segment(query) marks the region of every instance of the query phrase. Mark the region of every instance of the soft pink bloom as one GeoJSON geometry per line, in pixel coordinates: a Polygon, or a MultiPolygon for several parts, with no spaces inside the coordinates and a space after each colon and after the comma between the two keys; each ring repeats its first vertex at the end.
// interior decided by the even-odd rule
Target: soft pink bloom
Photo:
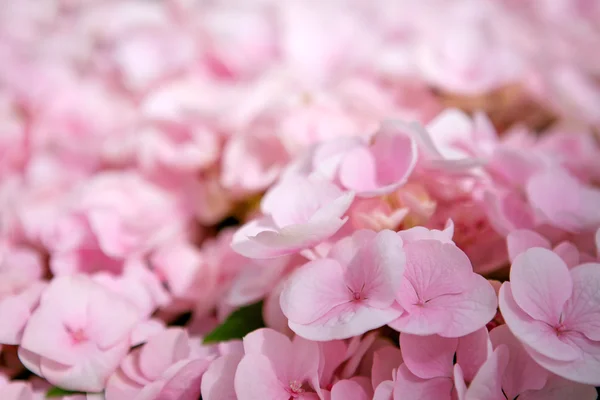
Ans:
{"type": "Polygon", "coordinates": [[[600,300],[600,295],[596,288],[600,279],[599,264],[590,263],[580,265],[569,270],[564,261],[556,254],[544,248],[531,248],[517,256],[513,262],[510,274],[510,282],[505,282],[500,291],[500,309],[507,324],[518,339],[522,341],[527,351],[535,361],[550,371],[562,377],[586,384],[598,384],[600,344],[599,328],[600,318],[598,312],[600,300]]]}
{"type": "Polygon", "coordinates": [[[600,224],[600,210],[597,206],[600,202],[600,189],[591,186],[579,181],[565,170],[559,168],[547,169],[532,176],[528,182],[526,188],[527,195],[532,207],[540,212],[544,222],[548,223],[570,232],[577,232],[590,229],[596,229],[600,224]]]}
{"type": "Polygon", "coordinates": [[[330,252],[328,258],[315,260],[300,268],[291,275],[281,296],[281,305],[284,313],[290,321],[290,327],[299,335],[314,340],[327,340],[351,337],[384,325],[399,316],[401,311],[395,304],[395,293],[399,289],[406,260],[400,237],[391,231],[386,230],[376,233],[372,231],[362,230],[338,242],[330,252]]]}
{"type": "Polygon", "coordinates": [[[244,348],[245,354],[238,366],[235,377],[235,391],[239,400],[247,400],[263,398],[286,400],[290,398],[307,399],[321,399],[318,374],[319,374],[320,357],[318,344],[296,336],[292,342],[284,335],[269,329],[261,329],[248,334],[244,339],[244,348]]]}
{"type": "Polygon", "coordinates": [[[258,128],[245,134],[237,134],[229,139],[223,151],[221,181],[224,187],[229,189],[238,194],[252,193],[263,190],[273,183],[278,177],[289,156],[277,138],[258,128]]]}
{"type": "Polygon", "coordinates": [[[400,124],[384,123],[370,138],[342,137],[327,141],[313,148],[288,169],[288,173],[294,171],[308,174],[312,173],[339,183],[343,187],[354,192],[360,197],[372,197],[387,194],[393,192],[408,180],[417,161],[417,145],[415,139],[415,134],[410,127],[400,124]]]}
{"type": "Polygon", "coordinates": [[[130,333],[138,321],[138,311],[134,305],[84,276],[56,277],[42,295],[39,306],[32,314],[25,329],[18,356],[28,369],[45,378],[51,383],[63,388],[78,391],[98,392],[103,389],[109,376],[116,368],[129,349],[130,343],[130,333]]]}
{"type": "Polygon", "coordinates": [[[98,175],[84,184],[76,198],[74,211],[84,216],[102,251],[108,256],[122,258],[148,249],[171,237],[178,235],[185,228],[183,219],[186,215],[186,211],[176,195],[156,185],[133,172],[121,173],[107,172],[98,175]]]}
{"type": "Polygon", "coordinates": [[[395,297],[403,310],[402,315],[388,325],[401,332],[422,335],[437,334],[444,337],[459,337],[478,330],[491,320],[496,312],[497,300],[493,287],[480,275],[473,273],[471,263],[465,254],[453,244],[436,240],[426,239],[404,244],[406,255],[406,268],[401,285],[395,297]]]}
{"type": "Polygon", "coordinates": [[[270,189],[262,200],[261,207],[264,216],[248,223],[240,228],[233,237],[232,246],[238,253],[251,258],[270,258],[298,252],[316,245],[332,236],[343,226],[347,219],[344,215],[350,206],[354,197],[353,192],[344,192],[331,183],[315,178],[307,178],[296,176],[286,178],[270,189]]]}
{"type": "Polygon", "coordinates": [[[179,328],[170,328],[150,337],[148,341],[141,347],[133,350],[122,362],[119,369],[108,379],[106,390],[106,397],[117,399],[139,399],[150,400],[167,398],[178,399],[198,399],[200,392],[200,385],[202,376],[208,367],[213,356],[198,352],[185,331],[179,328]]]}
{"type": "Polygon", "coordinates": [[[467,388],[465,384],[465,375],[460,365],[456,365],[454,371],[455,383],[459,400],[510,399],[518,398],[533,399],[556,399],[571,398],[592,399],[596,397],[595,387],[570,381],[552,374],[545,370],[533,360],[523,346],[511,332],[507,326],[503,325],[496,328],[489,334],[495,350],[476,373],[467,388]]]}
{"type": "Polygon", "coordinates": [[[417,161],[417,151],[416,142],[411,132],[404,128],[389,124],[391,125],[384,125],[372,136],[370,145],[360,144],[345,151],[339,162],[338,178],[340,183],[349,190],[355,191],[358,196],[371,197],[386,194],[392,192],[407,181],[417,161]]]}

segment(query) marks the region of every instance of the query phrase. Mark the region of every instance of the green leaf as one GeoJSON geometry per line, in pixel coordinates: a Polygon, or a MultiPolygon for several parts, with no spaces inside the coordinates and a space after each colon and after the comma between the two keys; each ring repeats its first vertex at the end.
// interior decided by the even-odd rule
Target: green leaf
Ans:
{"type": "Polygon", "coordinates": [[[247,306],[242,307],[230,314],[226,320],[212,331],[206,335],[203,342],[207,344],[220,342],[235,339],[240,339],[250,332],[265,326],[262,316],[263,301],[258,302],[247,306]]]}
{"type": "Polygon", "coordinates": [[[83,392],[76,392],[67,390],[57,387],[53,387],[48,390],[46,394],[46,398],[52,398],[66,396],[79,395],[86,394],[83,392]]]}

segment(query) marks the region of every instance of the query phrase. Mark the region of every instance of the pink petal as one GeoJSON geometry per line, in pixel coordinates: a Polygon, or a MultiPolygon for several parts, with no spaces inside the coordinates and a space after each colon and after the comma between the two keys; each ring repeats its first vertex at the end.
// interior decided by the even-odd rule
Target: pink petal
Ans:
{"type": "Polygon", "coordinates": [[[163,374],[166,369],[176,362],[180,361],[188,357],[190,353],[190,347],[188,335],[184,330],[177,328],[170,328],[152,337],[141,349],[139,360],[139,367],[143,374],[150,380],[156,380],[163,374]]]}
{"type": "MultiPolygon", "coordinates": [[[[276,226],[280,228],[290,225],[303,224],[308,222],[318,210],[340,198],[343,194],[342,190],[332,183],[319,179],[312,179],[300,176],[293,176],[284,179],[270,189],[261,202],[261,209],[264,214],[272,217],[276,226]]],[[[338,211],[334,217],[340,218],[346,210],[338,211]]]]}
{"type": "Polygon", "coordinates": [[[168,379],[157,396],[160,400],[197,400],[200,395],[200,386],[203,375],[210,363],[208,360],[200,359],[196,359],[188,362],[168,379]]]}
{"type": "Polygon", "coordinates": [[[463,372],[459,364],[455,364],[453,371],[453,379],[454,387],[456,394],[456,398],[459,400],[466,400],[467,390],[467,385],[466,385],[463,372]]]}
{"type": "Polygon", "coordinates": [[[568,268],[572,268],[580,264],[580,253],[577,247],[573,243],[565,241],[558,244],[553,250],[557,254],[563,259],[568,268]]]}
{"type": "Polygon", "coordinates": [[[369,393],[358,383],[352,380],[339,380],[333,387],[331,391],[331,400],[370,400],[371,398],[369,393]]]}
{"type": "Polygon", "coordinates": [[[454,225],[452,220],[448,220],[445,228],[443,231],[432,229],[431,230],[421,226],[414,227],[409,229],[400,231],[397,233],[403,240],[406,243],[422,240],[435,240],[444,243],[455,244],[452,240],[454,232],[454,225]]]}
{"type": "Polygon", "coordinates": [[[425,380],[417,377],[411,373],[404,363],[399,367],[394,387],[394,400],[401,400],[405,399],[418,400],[429,400],[433,399],[440,400],[450,400],[453,385],[451,379],[445,377],[441,377],[425,380]]]}
{"type": "Polygon", "coordinates": [[[239,234],[236,232],[232,246],[235,251],[249,258],[272,258],[299,252],[301,250],[315,246],[335,234],[347,221],[347,217],[340,219],[316,219],[305,224],[288,226],[277,231],[267,229],[259,232],[255,236],[247,237],[242,236],[248,232],[243,229],[250,227],[242,227],[239,234]]]}
{"type": "Polygon", "coordinates": [[[507,242],[509,258],[511,262],[520,254],[529,249],[535,247],[539,247],[547,249],[551,249],[551,243],[546,238],[531,230],[521,229],[522,230],[511,231],[507,237],[507,242]]]}
{"type": "Polygon", "coordinates": [[[577,382],[590,385],[600,386],[600,342],[590,340],[581,335],[576,334],[566,334],[563,340],[569,344],[578,354],[577,358],[567,361],[561,361],[547,356],[531,348],[531,346],[525,346],[529,353],[536,362],[546,369],[564,378],[577,382]]]}
{"type": "Polygon", "coordinates": [[[394,382],[390,380],[386,380],[388,381],[383,381],[375,388],[375,392],[372,400],[393,400],[394,382]]]}
{"type": "Polygon", "coordinates": [[[568,329],[582,333],[590,340],[600,341],[600,264],[596,263],[589,263],[578,266],[571,270],[571,275],[573,283],[573,296],[565,303],[563,318],[563,323],[568,329]]]}
{"type": "Polygon", "coordinates": [[[98,392],[103,390],[109,377],[116,369],[121,361],[127,353],[129,347],[127,342],[123,342],[104,352],[70,367],[50,360],[42,358],[41,363],[41,369],[42,375],[51,383],[56,386],[73,391],[98,392]]]}
{"type": "Polygon", "coordinates": [[[258,399],[289,400],[290,395],[278,378],[273,366],[267,357],[259,354],[244,355],[237,368],[234,382],[235,390],[238,400],[254,400],[258,399]]]}
{"type": "Polygon", "coordinates": [[[321,341],[328,340],[343,339],[362,334],[370,330],[378,328],[387,324],[399,317],[403,310],[393,307],[386,309],[380,309],[361,307],[354,310],[347,307],[340,307],[340,310],[335,310],[336,319],[331,318],[328,322],[317,321],[311,324],[303,325],[297,324],[290,321],[289,326],[295,333],[310,340],[321,341]]]}
{"type": "Polygon", "coordinates": [[[357,192],[361,196],[371,197],[392,192],[406,181],[410,175],[417,161],[417,154],[416,143],[410,134],[398,131],[396,127],[389,126],[383,128],[375,134],[373,143],[370,148],[360,147],[348,152],[340,165],[340,181],[347,188],[357,192]]]}
{"type": "Polygon", "coordinates": [[[439,377],[452,377],[453,361],[458,343],[458,339],[452,338],[444,338],[437,335],[424,336],[420,336],[403,333],[400,336],[400,346],[405,364],[412,373],[418,377],[424,379],[429,379],[439,377]]]}
{"type": "Polygon", "coordinates": [[[222,356],[211,363],[208,369],[203,376],[201,386],[201,392],[203,400],[236,400],[237,398],[234,388],[234,380],[236,371],[239,363],[244,354],[237,354],[233,353],[222,356]]]}
{"type": "Polygon", "coordinates": [[[393,303],[403,275],[406,258],[404,253],[402,240],[395,232],[388,230],[382,230],[373,239],[359,250],[348,266],[345,276],[345,280],[349,288],[356,291],[361,291],[367,298],[366,302],[370,307],[387,308],[393,303]]]}
{"type": "Polygon", "coordinates": [[[119,399],[134,398],[143,389],[143,385],[131,379],[120,369],[111,375],[106,385],[105,392],[105,397],[119,399]]]}
{"type": "Polygon", "coordinates": [[[335,243],[328,254],[328,257],[335,259],[342,265],[349,265],[352,260],[356,255],[358,251],[374,239],[377,233],[373,231],[365,229],[354,231],[351,236],[347,236],[335,243]]]}
{"type": "Polygon", "coordinates": [[[377,350],[374,354],[371,375],[372,384],[373,388],[377,388],[381,383],[388,380],[394,376],[394,371],[403,363],[402,352],[400,349],[391,346],[387,346],[377,350]]]}
{"type": "Polygon", "coordinates": [[[419,335],[438,334],[445,337],[458,337],[466,335],[481,328],[495,316],[497,305],[497,300],[494,289],[488,281],[480,275],[473,274],[465,281],[469,286],[462,293],[436,297],[424,305],[410,308],[397,320],[389,324],[393,328],[399,331],[419,335]]]}
{"type": "Polygon", "coordinates": [[[502,391],[502,377],[508,365],[509,353],[508,348],[501,344],[493,353],[483,365],[471,383],[466,394],[466,400],[507,400],[502,391]]]}
{"type": "Polygon", "coordinates": [[[306,264],[289,277],[281,295],[280,302],[283,312],[290,321],[297,324],[309,324],[324,316],[336,307],[345,304],[351,300],[350,294],[344,282],[344,269],[337,261],[330,259],[320,259],[306,264]]]}
{"type": "Polygon", "coordinates": [[[532,205],[542,212],[550,223],[563,229],[575,232],[597,227],[600,223],[600,208],[596,206],[600,203],[600,190],[586,186],[562,169],[554,169],[541,172],[531,178],[526,188],[527,194],[532,205]]]}
{"type": "Polygon", "coordinates": [[[518,306],[513,296],[511,282],[506,282],[501,286],[499,297],[500,308],[503,317],[509,327],[518,339],[535,350],[557,360],[570,361],[577,359],[579,355],[579,351],[568,343],[561,340],[557,335],[555,330],[546,323],[532,318],[518,306]]]}
{"type": "Polygon", "coordinates": [[[463,377],[468,381],[472,381],[477,372],[483,364],[492,353],[492,346],[488,332],[486,328],[482,328],[472,333],[464,336],[458,339],[458,345],[456,351],[456,363],[460,365],[463,373],[463,377]]]}
{"type": "Polygon", "coordinates": [[[493,343],[496,348],[501,345],[506,346],[509,352],[509,361],[505,372],[502,378],[502,387],[508,398],[515,398],[528,390],[537,390],[542,388],[546,383],[549,373],[537,364],[528,354],[523,346],[518,340],[510,331],[507,325],[501,325],[491,331],[490,336],[493,343]]]}
{"type": "Polygon", "coordinates": [[[550,250],[538,248],[532,248],[520,254],[513,262],[510,273],[510,278],[512,293],[519,307],[535,319],[543,321],[554,326],[558,324],[566,301],[570,298],[573,291],[572,280],[568,268],[561,258],[550,250]]]}
{"type": "Polygon", "coordinates": [[[464,289],[465,282],[472,274],[472,266],[466,255],[454,245],[431,240],[422,240],[406,244],[405,248],[407,264],[404,276],[404,281],[411,284],[417,299],[403,295],[403,290],[399,291],[399,303],[405,308],[414,305],[413,301],[419,301],[426,302],[438,296],[461,293],[464,289]]]}

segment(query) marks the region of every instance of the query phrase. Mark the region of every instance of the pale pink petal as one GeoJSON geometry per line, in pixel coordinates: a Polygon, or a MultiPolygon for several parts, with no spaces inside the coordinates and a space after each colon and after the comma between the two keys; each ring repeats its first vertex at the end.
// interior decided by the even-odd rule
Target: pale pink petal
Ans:
{"type": "Polygon", "coordinates": [[[565,302],[570,298],[573,291],[572,280],[568,268],[562,259],[550,250],[538,248],[532,248],[520,254],[513,262],[510,273],[510,278],[512,293],[519,307],[535,319],[546,322],[554,326],[558,324],[565,302]]]}
{"type": "Polygon", "coordinates": [[[458,345],[456,351],[456,363],[460,365],[462,370],[463,376],[466,381],[472,381],[477,372],[481,366],[492,353],[492,344],[490,341],[490,337],[486,328],[482,328],[472,333],[458,339],[458,345]]]}
{"type": "Polygon", "coordinates": [[[236,400],[237,398],[234,388],[234,381],[235,375],[238,365],[244,354],[227,354],[213,361],[203,376],[201,386],[201,390],[202,398],[206,400],[236,400]]]}
{"type": "Polygon", "coordinates": [[[434,240],[438,241],[442,243],[446,243],[453,244],[452,238],[454,233],[454,225],[452,220],[448,220],[445,229],[441,231],[439,230],[431,229],[431,230],[424,227],[419,226],[415,227],[405,230],[399,231],[397,234],[402,238],[405,243],[408,243],[420,240],[434,240]]]}
{"type": "MultiPolygon", "coordinates": [[[[282,228],[286,226],[291,225],[307,223],[319,209],[329,204],[342,196],[343,194],[342,190],[332,183],[319,179],[312,179],[300,176],[292,176],[281,181],[271,188],[261,201],[261,209],[263,214],[271,216],[276,226],[282,228]]],[[[338,210],[334,215],[338,218],[342,216],[345,210],[338,210]]]]}
{"type": "Polygon", "coordinates": [[[507,400],[502,391],[502,377],[506,370],[509,358],[509,352],[507,346],[500,345],[485,362],[469,386],[466,393],[466,400],[507,400]]]}
{"type": "Polygon", "coordinates": [[[434,298],[421,306],[412,306],[397,320],[389,324],[393,328],[399,331],[419,335],[438,334],[445,337],[460,337],[473,332],[485,326],[495,315],[497,306],[497,300],[495,292],[490,283],[480,275],[473,274],[465,279],[467,286],[462,293],[445,295],[434,298]]]}
{"type": "Polygon", "coordinates": [[[521,229],[509,233],[507,237],[507,242],[509,258],[511,262],[520,254],[529,249],[535,247],[539,247],[547,249],[551,249],[551,244],[549,240],[537,233],[531,230],[521,229]]]}
{"type": "Polygon", "coordinates": [[[322,259],[310,262],[302,267],[289,277],[281,295],[280,302],[283,312],[291,322],[298,324],[309,324],[324,316],[336,307],[351,301],[351,296],[344,282],[344,269],[337,261],[330,259],[322,259]]]}
{"type": "Polygon", "coordinates": [[[331,400],[369,400],[370,396],[360,384],[352,380],[341,380],[336,383],[333,387],[331,391],[331,400]]]}
{"type": "Polygon", "coordinates": [[[563,318],[563,323],[569,330],[573,330],[584,334],[588,339],[600,342],[600,264],[596,263],[589,263],[578,266],[571,270],[571,275],[573,282],[573,296],[565,303],[563,318]]]}
{"type": "Polygon", "coordinates": [[[157,398],[167,400],[196,400],[199,398],[201,389],[200,385],[204,374],[210,363],[210,361],[202,359],[188,361],[183,367],[178,368],[176,372],[166,372],[167,376],[171,375],[165,383],[158,395],[157,398]]]}
{"type": "Polygon", "coordinates": [[[405,364],[399,367],[394,386],[394,400],[401,400],[405,399],[418,400],[429,400],[433,399],[446,400],[450,400],[452,391],[453,383],[451,379],[446,377],[440,377],[426,380],[419,378],[411,373],[405,364]]]}
{"type": "Polygon", "coordinates": [[[453,361],[459,340],[455,338],[444,338],[437,335],[424,336],[420,336],[403,333],[400,336],[400,346],[405,364],[412,373],[418,377],[424,379],[429,379],[439,377],[452,377],[453,361]]]}
{"type": "Polygon", "coordinates": [[[254,400],[258,399],[289,400],[290,394],[279,380],[268,357],[258,354],[246,355],[240,362],[237,368],[234,382],[235,390],[238,400],[254,400]]]}
{"type": "Polygon", "coordinates": [[[384,127],[374,135],[373,142],[370,148],[360,147],[348,152],[341,163],[339,173],[341,183],[347,188],[356,192],[361,196],[367,197],[380,195],[392,192],[405,182],[410,175],[417,161],[417,154],[416,143],[411,134],[399,131],[398,128],[390,125],[384,127]]]}
{"type": "Polygon", "coordinates": [[[383,308],[389,307],[393,303],[403,275],[406,258],[404,253],[402,239],[395,232],[388,230],[382,230],[373,239],[359,250],[348,266],[345,276],[345,281],[350,289],[362,292],[367,298],[366,302],[370,307],[383,308]]]}
{"type": "Polygon", "coordinates": [[[526,391],[541,389],[546,383],[549,373],[537,364],[528,354],[523,346],[518,340],[510,331],[507,325],[501,325],[491,331],[490,336],[493,344],[496,348],[501,345],[506,346],[509,352],[509,359],[506,370],[503,375],[502,380],[502,387],[508,398],[515,398],[526,391]]]}
{"type": "Polygon", "coordinates": [[[394,382],[390,380],[386,380],[381,382],[375,389],[375,392],[372,400],[393,400],[394,382]]]}
{"type": "Polygon", "coordinates": [[[137,324],[135,328],[132,331],[130,337],[130,342],[132,347],[137,346],[146,342],[153,336],[166,329],[165,323],[161,320],[155,319],[148,319],[150,320],[145,320],[137,324]]]}
{"type": "Polygon", "coordinates": [[[553,250],[557,254],[563,259],[568,268],[572,268],[580,264],[580,253],[577,247],[573,243],[565,241],[558,244],[553,250]]]}
{"type": "Polygon", "coordinates": [[[170,328],[150,338],[148,342],[141,348],[139,360],[139,367],[144,376],[150,380],[156,380],[164,373],[166,369],[176,362],[184,359],[188,357],[190,353],[190,347],[188,335],[184,330],[177,328],[170,328]]]}
{"type": "Polygon", "coordinates": [[[360,249],[368,243],[371,242],[377,233],[375,231],[364,229],[353,232],[351,236],[347,236],[336,242],[328,253],[328,257],[335,259],[343,265],[348,265],[352,260],[360,249]]]}
{"type": "Polygon", "coordinates": [[[579,334],[566,334],[562,341],[568,342],[571,348],[578,353],[577,358],[567,361],[561,361],[547,356],[531,348],[531,346],[525,346],[529,353],[536,362],[546,369],[564,378],[577,382],[590,385],[600,386],[600,342],[590,340],[579,334]]]}
{"type": "Polygon", "coordinates": [[[123,342],[104,352],[99,354],[93,358],[83,361],[71,367],[42,358],[40,365],[42,374],[48,381],[56,386],[73,391],[100,392],[104,388],[109,377],[116,369],[121,361],[127,353],[129,347],[127,342],[123,342]]]}
{"type": "Polygon", "coordinates": [[[579,357],[579,352],[568,343],[561,340],[554,329],[546,323],[541,321],[535,320],[521,309],[514,299],[510,282],[505,282],[500,289],[499,300],[500,308],[503,317],[506,323],[517,338],[535,350],[557,360],[572,361],[579,357]]]}
{"type": "Polygon", "coordinates": [[[466,400],[467,391],[467,387],[462,370],[459,364],[455,364],[453,371],[453,377],[454,389],[456,393],[456,398],[459,400],[466,400]]]}
{"type": "Polygon", "coordinates": [[[346,308],[340,311],[336,318],[331,318],[326,322],[319,321],[306,325],[297,324],[290,321],[289,325],[292,330],[299,335],[308,339],[318,341],[343,339],[362,334],[370,330],[378,328],[391,322],[400,316],[403,310],[393,307],[386,309],[380,309],[361,307],[354,310],[346,308]]]}
{"type": "Polygon", "coordinates": [[[409,283],[414,289],[417,299],[412,299],[403,295],[403,291],[399,291],[399,303],[405,307],[412,305],[412,301],[419,300],[424,303],[438,296],[461,293],[467,284],[468,279],[472,274],[472,266],[466,255],[454,245],[431,240],[421,240],[406,244],[405,248],[407,264],[404,276],[404,281],[409,283]]]}
{"type": "Polygon", "coordinates": [[[586,186],[562,169],[552,169],[535,174],[528,183],[526,189],[528,197],[532,205],[543,213],[547,220],[554,225],[563,229],[575,232],[596,227],[600,224],[600,208],[596,206],[600,203],[600,190],[586,186]]]}

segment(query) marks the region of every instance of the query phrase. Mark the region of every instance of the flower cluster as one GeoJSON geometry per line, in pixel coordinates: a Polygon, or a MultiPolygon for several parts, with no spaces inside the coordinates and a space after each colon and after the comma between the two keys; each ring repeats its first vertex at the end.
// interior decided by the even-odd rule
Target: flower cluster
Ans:
{"type": "Polygon", "coordinates": [[[600,147],[594,133],[600,125],[600,28],[600,6],[592,1],[542,0],[534,6],[511,0],[325,0],[204,0],[20,0],[0,9],[0,399],[5,400],[198,400],[318,399],[323,400],[478,400],[595,399],[600,374],[600,147]]]}

